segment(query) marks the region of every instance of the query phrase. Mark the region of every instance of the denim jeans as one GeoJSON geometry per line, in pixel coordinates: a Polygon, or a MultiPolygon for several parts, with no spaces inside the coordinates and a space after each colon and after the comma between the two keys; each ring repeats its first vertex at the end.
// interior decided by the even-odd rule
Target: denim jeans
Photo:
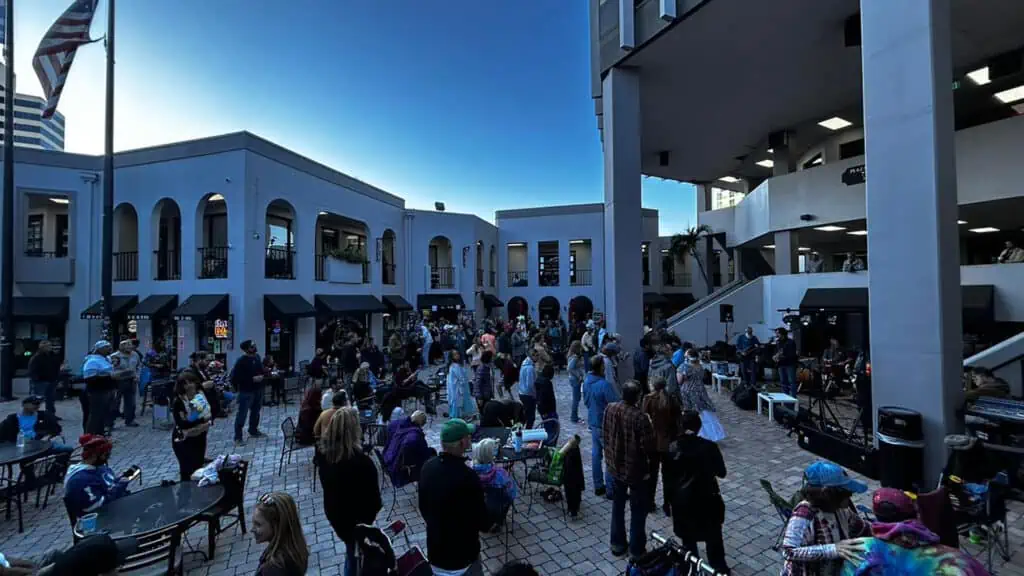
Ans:
{"type": "Polygon", "coordinates": [[[627,484],[619,481],[613,477],[609,477],[609,485],[612,495],[611,533],[610,538],[613,550],[627,548],[625,521],[625,506],[628,498],[630,505],[630,522],[628,546],[630,554],[635,557],[644,554],[646,546],[646,518],[649,511],[650,498],[647,494],[647,482],[640,482],[633,484],[627,484]]]}
{"type": "Polygon", "coordinates": [[[757,360],[752,357],[742,360],[741,367],[741,377],[746,384],[752,386],[756,386],[757,382],[757,360]]]}
{"type": "Polygon", "coordinates": [[[603,432],[601,428],[595,428],[591,427],[592,437],[592,477],[595,491],[606,487],[606,477],[610,482],[610,477],[603,470],[602,461],[603,463],[603,440],[602,436],[603,432]]]}
{"type": "Polygon", "coordinates": [[[119,394],[122,400],[122,414],[124,418],[125,424],[129,424],[134,423],[135,419],[136,401],[136,397],[138,389],[134,379],[129,378],[118,381],[119,394]]]}
{"type": "Polygon", "coordinates": [[[581,383],[570,378],[570,386],[572,390],[571,419],[571,422],[575,423],[579,420],[578,415],[578,409],[581,399],[581,383]]]}
{"type": "Polygon", "coordinates": [[[31,386],[34,395],[41,396],[45,401],[45,408],[48,413],[55,415],[56,384],[55,382],[39,381],[32,381],[31,386]]]}
{"type": "Polygon", "coordinates": [[[780,366],[778,368],[782,393],[795,397],[797,392],[796,371],[796,366],[780,366]]]}
{"type": "Polygon", "coordinates": [[[533,429],[535,421],[536,411],[536,400],[534,396],[526,395],[520,395],[520,400],[523,407],[523,417],[525,420],[525,425],[526,429],[533,429]]]}
{"type": "Polygon", "coordinates": [[[235,420],[235,441],[243,440],[242,431],[244,423],[248,413],[249,419],[249,434],[254,435],[258,433],[260,411],[262,407],[264,391],[262,385],[249,392],[241,392],[237,395],[238,405],[235,420]]]}

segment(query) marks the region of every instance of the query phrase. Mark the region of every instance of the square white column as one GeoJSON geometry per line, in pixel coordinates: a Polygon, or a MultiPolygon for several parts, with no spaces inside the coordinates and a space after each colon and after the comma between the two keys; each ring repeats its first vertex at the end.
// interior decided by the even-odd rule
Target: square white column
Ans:
{"type": "Polygon", "coordinates": [[[871,364],[875,413],[880,406],[900,406],[923,413],[926,446],[924,484],[934,483],[947,457],[942,437],[955,429],[955,409],[960,405],[962,336],[953,113],[950,0],[861,0],[863,82],[867,178],[866,184],[869,262],[871,364]]]}
{"type": "Polygon", "coordinates": [[[774,270],[776,275],[795,274],[799,271],[798,260],[799,236],[797,231],[783,231],[774,233],[774,270]]]}
{"type": "MultiPolygon", "coordinates": [[[[612,68],[603,82],[604,142],[604,261],[605,307],[609,331],[620,334],[624,349],[630,350],[638,346],[643,324],[641,245],[642,238],[641,183],[641,163],[639,81],[635,71],[612,68]]],[[[631,376],[631,364],[627,362],[621,365],[629,374],[620,374],[620,381],[631,376]]]]}

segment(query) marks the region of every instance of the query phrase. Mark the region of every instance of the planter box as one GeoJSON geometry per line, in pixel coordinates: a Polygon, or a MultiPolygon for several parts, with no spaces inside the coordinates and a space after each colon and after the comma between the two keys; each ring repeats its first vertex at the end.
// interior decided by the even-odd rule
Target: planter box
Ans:
{"type": "Polygon", "coordinates": [[[327,258],[327,280],[332,283],[353,284],[362,284],[363,276],[363,267],[361,263],[354,263],[334,258],[327,258]]]}

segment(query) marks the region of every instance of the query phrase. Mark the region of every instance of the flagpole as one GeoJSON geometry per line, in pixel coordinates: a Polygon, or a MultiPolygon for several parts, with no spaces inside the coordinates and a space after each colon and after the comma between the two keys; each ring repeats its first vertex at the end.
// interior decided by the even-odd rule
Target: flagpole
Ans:
{"type": "MultiPolygon", "coordinates": [[[[114,69],[115,47],[115,0],[108,0],[108,25],[106,39],[106,113],[103,188],[103,213],[101,273],[101,292],[103,303],[104,338],[117,339],[116,328],[113,324],[111,316],[112,284],[112,242],[114,183],[113,148],[114,132],[114,69]]],[[[115,347],[119,344],[113,341],[115,347]]]]}
{"type": "Polygon", "coordinates": [[[3,194],[2,219],[3,241],[0,271],[2,278],[0,285],[0,306],[2,310],[3,337],[0,341],[0,400],[14,400],[13,391],[13,348],[14,326],[13,318],[14,254],[14,135],[15,78],[14,73],[14,0],[5,0],[5,86],[3,165],[3,194]]]}

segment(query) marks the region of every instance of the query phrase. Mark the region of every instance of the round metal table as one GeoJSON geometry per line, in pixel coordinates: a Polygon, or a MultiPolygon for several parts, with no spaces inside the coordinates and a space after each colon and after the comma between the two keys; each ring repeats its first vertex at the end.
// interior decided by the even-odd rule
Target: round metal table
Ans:
{"type": "Polygon", "coordinates": [[[19,448],[13,443],[0,443],[0,466],[7,466],[24,463],[33,460],[42,456],[48,452],[52,446],[51,440],[26,440],[24,448],[19,448]]]}
{"type": "MultiPolygon", "coordinates": [[[[113,539],[155,532],[172,526],[185,524],[217,504],[225,495],[225,488],[220,484],[214,484],[201,487],[190,481],[167,486],[156,486],[133,493],[108,503],[96,511],[97,516],[95,533],[108,533],[113,539]]],[[[78,530],[76,525],[75,532],[76,537],[85,537],[78,530]]]]}

